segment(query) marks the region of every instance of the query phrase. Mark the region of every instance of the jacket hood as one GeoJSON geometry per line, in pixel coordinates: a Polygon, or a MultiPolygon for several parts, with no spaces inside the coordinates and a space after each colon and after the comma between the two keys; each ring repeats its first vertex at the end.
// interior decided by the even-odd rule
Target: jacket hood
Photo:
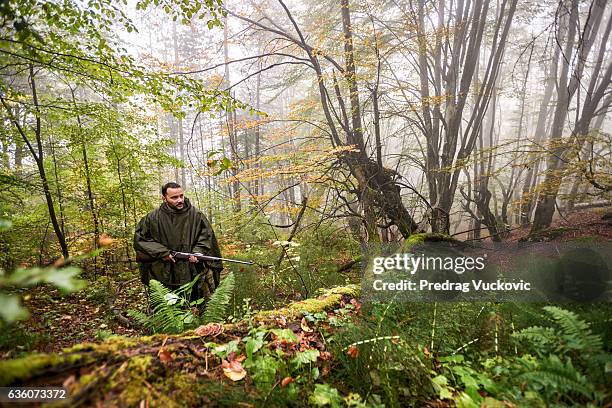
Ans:
{"type": "Polygon", "coordinates": [[[164,201],[160,207],[160,209],[163,211],[170,214],[182,214],[187,212],[191,208],[191,204],[188,198],[184,197],[184,205],[182,209],[175,209],[171,207],[165,202],[164,201]]]}

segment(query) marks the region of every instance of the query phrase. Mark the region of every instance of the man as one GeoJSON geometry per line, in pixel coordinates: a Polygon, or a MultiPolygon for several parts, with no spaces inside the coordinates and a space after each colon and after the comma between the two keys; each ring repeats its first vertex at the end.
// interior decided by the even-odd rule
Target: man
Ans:
{"type": "Polygon", "coordinates": [[[170,182],[163,186],[161,190],[163,202],[160,207],[154,210],[141,219],[135,231],[134,240],[134,249],[154,261],[140,264],[141,279],[146,286],[151,279],[156,279],[170,289],[174,290],[187,283],[191,282],[197,274],[203,273],[202,277],[192,290],[191,300],[210,296],[219,284],[222,267],[221,261],[205,261],[205,265],[195,257],[190,257],[188,261],[180,261],[173,258],[170,251],[197,253],[221,258],[219,247],[212,228],[207,218],[184,197],[182,188],[178,183],[170,182]]]}

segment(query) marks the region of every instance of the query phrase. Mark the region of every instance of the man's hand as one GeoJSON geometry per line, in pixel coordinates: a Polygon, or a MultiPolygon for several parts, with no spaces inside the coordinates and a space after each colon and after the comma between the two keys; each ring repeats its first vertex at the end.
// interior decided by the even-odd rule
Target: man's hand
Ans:
{"type": "Polygon", "coordinates": [[[198,263],[198,259],[197,259],[196,255],[204,255],[200,253],[195,253],[189,257],[188,260],[191,263],[198,263]]]}
{"type": "Polygon", "coordinates": [[[172,255],[170,254],[166,256],[161,259],[167,262],[171,262],[176,263],[176,261],[172,255]]]}

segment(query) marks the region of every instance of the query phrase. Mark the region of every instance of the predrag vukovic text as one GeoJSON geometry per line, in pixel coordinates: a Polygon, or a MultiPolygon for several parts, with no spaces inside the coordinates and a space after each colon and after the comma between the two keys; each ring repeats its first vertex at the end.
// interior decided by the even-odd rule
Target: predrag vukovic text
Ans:
{"type": "Polygon", "coordinates": [[[441,282],[433,282],[423,279],[416,281],[405,279],[399,281],[389,282],[378,279],[373,281],[373,289],[377,291],[459,291],[465,293],[472,291],[531,291],[531,283],[521,279],[519,282],[506,282],[499,280],[491,282],[480,280],[472,280],[469,282],[456,282],[448,280],[441,282]]]}

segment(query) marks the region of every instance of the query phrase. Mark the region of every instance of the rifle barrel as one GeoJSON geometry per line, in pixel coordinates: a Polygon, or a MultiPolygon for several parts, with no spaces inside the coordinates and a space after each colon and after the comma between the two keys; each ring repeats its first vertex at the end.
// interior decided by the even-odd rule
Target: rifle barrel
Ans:
{"type": "Polygon", "coordinates": [[[203,255],[196,255],[192,253],[179,252],[175,252],[171,254],[177,259],[187,259],[191,256],[195,256],[198,260],[219,261],[224,261],[236,263],[249,265],[253,265],[254,263],[250,261],[245,261],[226,258],[218,257],[203,255]]]}

